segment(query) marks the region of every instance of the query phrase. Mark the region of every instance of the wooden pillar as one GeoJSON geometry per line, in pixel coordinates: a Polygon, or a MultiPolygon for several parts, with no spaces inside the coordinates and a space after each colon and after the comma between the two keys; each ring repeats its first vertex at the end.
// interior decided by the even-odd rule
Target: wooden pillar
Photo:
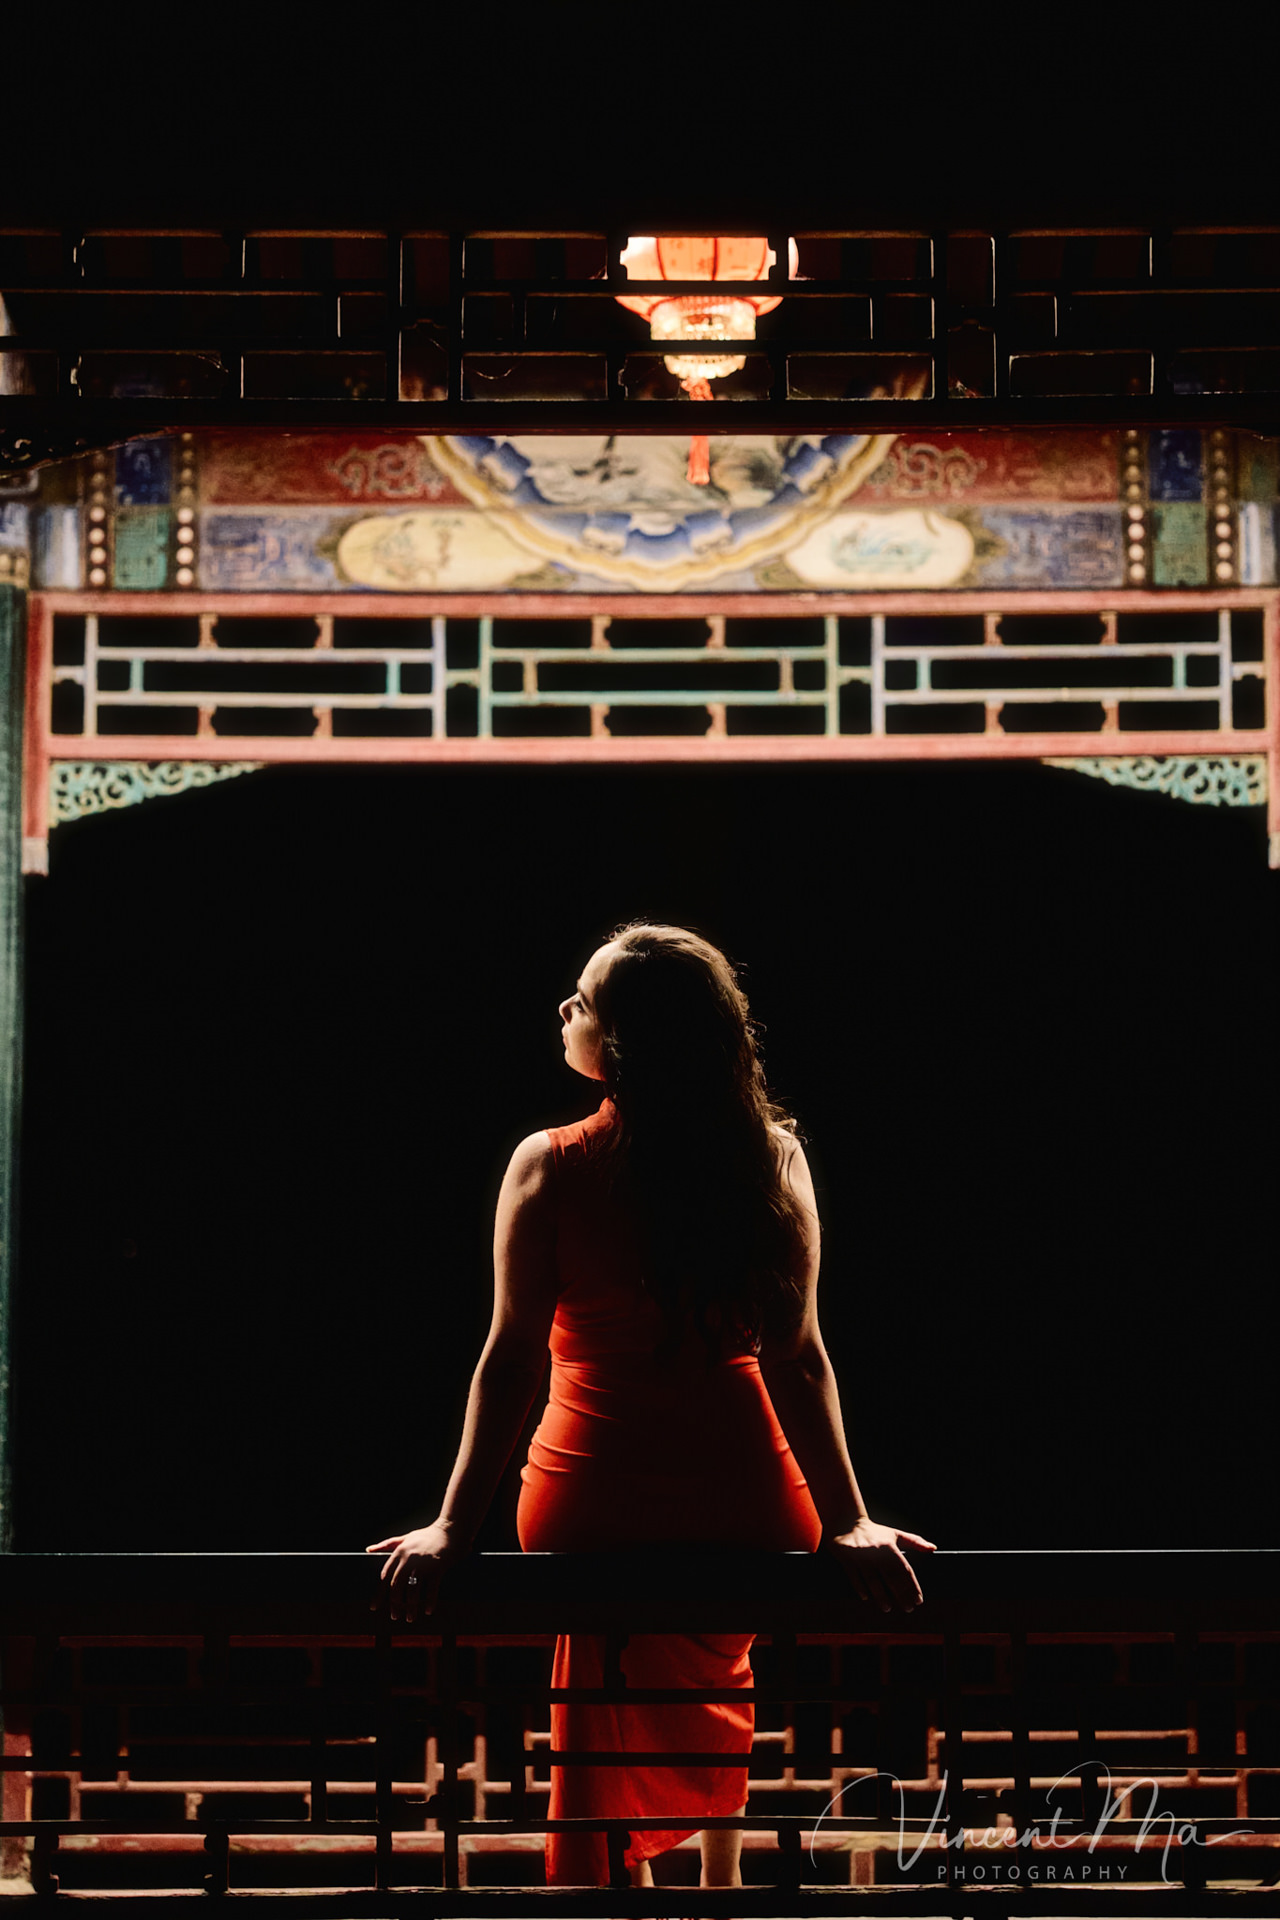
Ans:
{"type": "Polygon", "coordinates": [[[11,584],[0,582],[0,1551],[12,1549],[12,1466],[11,1301],[15,1277],[22,1054],[22,884],[21,871],[23,694],[25,663],[25,592],[11,584]]]}

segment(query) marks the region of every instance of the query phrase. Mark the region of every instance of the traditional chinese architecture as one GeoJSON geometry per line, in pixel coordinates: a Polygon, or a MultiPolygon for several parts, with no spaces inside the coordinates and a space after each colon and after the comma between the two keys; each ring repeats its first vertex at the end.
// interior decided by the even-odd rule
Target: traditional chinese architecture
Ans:
{"type": "MultiPolygon", "coordinates": [[[[42,205],[0,229],[0,1023],[0,1198],[12,1223],[21,1112],[23,899],[37,916],[77,822],[215,784],[219,806],[274,768],[539,770],[923,767],[1025,769],[1119,806],[1097,783],[1159,795],[1167,808],[1256,809],[1280,866],[1279,226],[1189,200],[1176,216],[982,205],[846,206],[829,181],[786,204],[690,192],[665,254],[652,203],[584,186],[589,216],[493,217],[420,194],[328,218],[253,201],[138,217],[113,201],[71,224],[42,205]]],[[[1275,1912],[1279,1684],[1275,1549],[939,1554],[928,1607],[906,1624],[863,1618],[814,1565],[595,1569],[479,1556],[427,1632],[369,1620],[370,1567],[356,1555],[6,1553],[3,1571],[4,1871],[19,1903],[46,1911],[79,1895],[188,1906],[285,1886],[324,1914],[462,1913],[538,1880],[546,1812],[549,1645],[566,1623],[606,1636],[606,1695],[623,1684],[619,1650],[628,1631],[758,1630],[758,1723],[744,1896],[696,1891],[683,1853],[657,1892],[537,1895],[549,1913],[776,1910],[856,1913],[937,1887],[938,1910],[961,1917],[979,1886],[1067,1914],[1082,1883],[1108,1912],[1275,1912]]],[[[1107,1054],[1097,1074],[1100,1136],[1126,1084],[1107,1054]]],[[[1076,1474],[1118,1470],[1123,1448],[1105,1424],[1103,1449],[1073,1457],[1076,1474]]],[[[0,1278],[0,1368],[16,1239],[7,1227],[0,1278]]],[[[1126,1169],[1109,1135],[1104,1187],[1122,1187],[1126,1169]]],[[[963,1453],[953,1420],[935,1435],[938,1456],[963,1453]]],[[[973,1047],[973,1083],[989,1069],[988,1030],[973,1047]]]]}

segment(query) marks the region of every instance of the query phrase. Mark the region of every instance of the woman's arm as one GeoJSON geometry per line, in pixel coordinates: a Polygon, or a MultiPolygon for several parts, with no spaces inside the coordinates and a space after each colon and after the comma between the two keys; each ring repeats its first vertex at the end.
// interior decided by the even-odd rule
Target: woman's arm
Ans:
{"type": "Polygon", "coordinates": [[[486,1514],[543,1375],[557,1297],[550,1145],[544,1132],[523,1140],[510,1161],[498,1198],[494,1246],[495,1291],[492,1324],[471,1383],[460,1446],[438,1517],[428,1526],[375,1543],[367,1551],[389,1553],[380,1577],[389,1584],[391,1617],[410,1621],[433,1606],[444,1566],[470,1548],[486,1514]]]}
{"type": "Polygon", "coordinates": [[[761,1350],[760,1365],[769,1396],[814,1500],[823,1524],[823,1544],[840,1557],[858,1592],[888,1610],[893,1597],[909,1610],[923,1599],[916,1577],[899,1546],[903,1542],[931,1552],[934,1544],[904,1530],[879,1525],[868,1516],[849,1455],[834,1372],[822,1340],[817,1311],[820,1230],[812,1180],[802,1148],[791,1144],[787,1175],[805,1216],[805,1303],[801,1320],[789,1340],[769,1343],[761,1350]]]}

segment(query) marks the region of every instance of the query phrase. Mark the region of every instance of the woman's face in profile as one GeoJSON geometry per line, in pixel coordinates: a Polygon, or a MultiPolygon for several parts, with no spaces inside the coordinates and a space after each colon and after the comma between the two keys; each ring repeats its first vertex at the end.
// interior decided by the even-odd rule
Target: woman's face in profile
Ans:
{"type": "Polygon", "coordinates": [[[567,1064],[576,1072],[590,1079],[604,1080],[602,1043],[595,1005],[595,995],[613,957],[614,947],[611,943],[596,951],[583,969],[574,994],[560,1004],[559,1013],[563,1023],[562,1036],[567,1064]]]}

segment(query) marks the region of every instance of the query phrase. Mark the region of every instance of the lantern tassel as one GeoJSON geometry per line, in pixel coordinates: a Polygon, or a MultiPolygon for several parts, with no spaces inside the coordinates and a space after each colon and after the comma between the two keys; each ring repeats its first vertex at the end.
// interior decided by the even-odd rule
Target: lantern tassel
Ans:
{"type": "MultiPolygon", "coordinates": [[[[691,436],[687,468],[687,479],[690,484],[702,486],[710,483],[709,452],[709,438],[704,435],[691,436]]],[[[704,378],[686,378],[681,383],[684,390],[692,400],[709,401],[714,398],[708,381],[704,378]]]]}

